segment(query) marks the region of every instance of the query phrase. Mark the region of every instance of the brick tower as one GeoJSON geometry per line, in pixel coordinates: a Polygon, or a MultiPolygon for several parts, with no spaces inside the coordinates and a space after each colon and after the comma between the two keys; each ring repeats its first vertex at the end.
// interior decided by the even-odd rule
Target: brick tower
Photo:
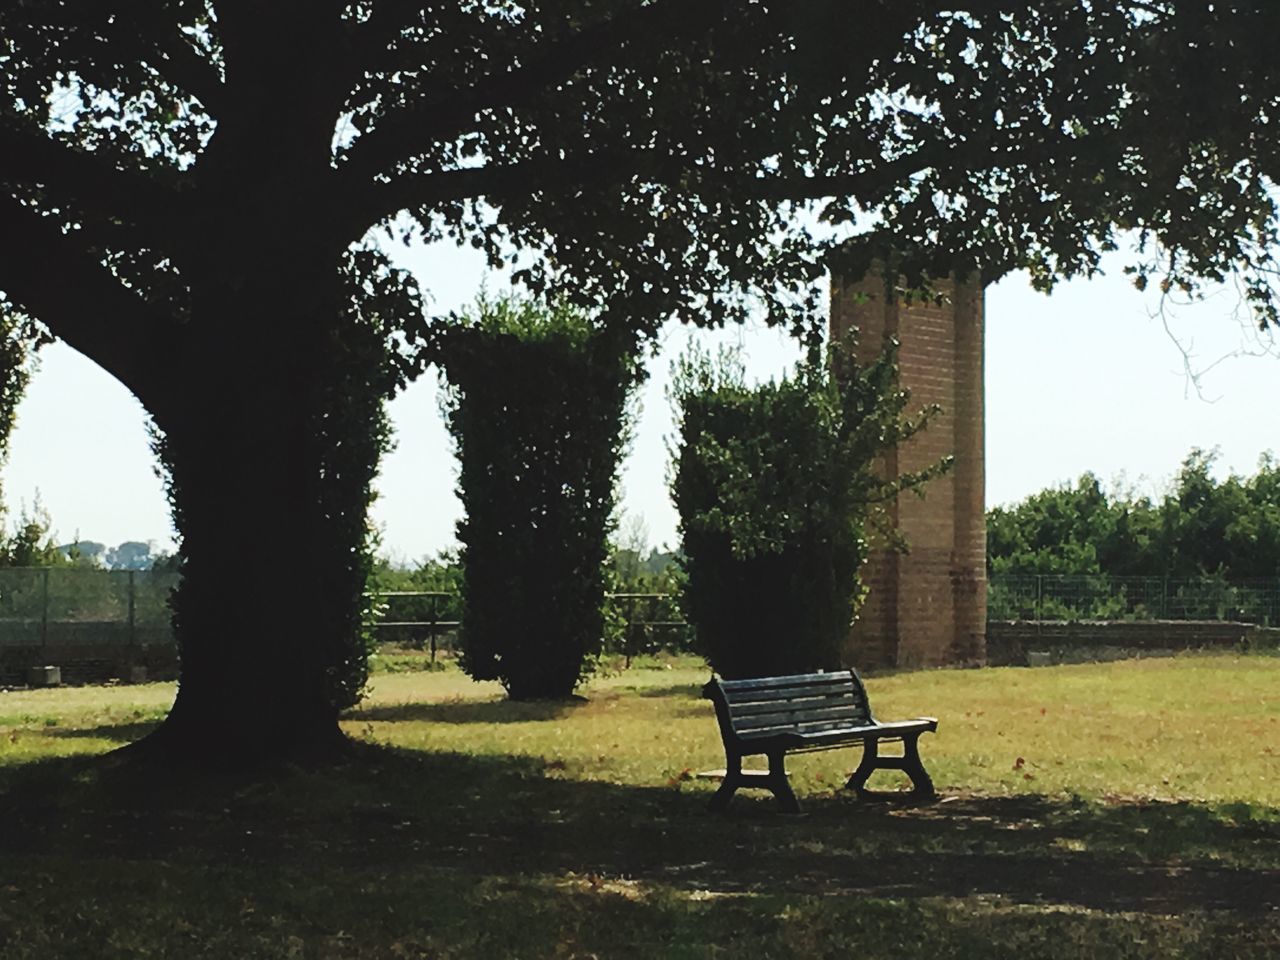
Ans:
{"type": "Polygon", "coordinates": [[[870,274],[855,285],[833,277],[830,315],[833,335],[842,336],[852,325],[859,329],[859,352],[864,360],[878,353],[887,337],[899,339],[900,382],[911,393],[910,412],[935,402],[943,409],[921,433],[885,458],[888,474],[920,469],[948,454],[956,457],[952,472],[927,484],[924,500],[908,492],[889,508],[892,522],[908,541],[909,554],[875,551],[862,570],[869,595],[850,636],[845,660],[855,665],[909,667],[980,663],[986,656],[986,617],[983,362],[983,289],[977,280],[936,285],[944,302],[901,301],[889,295],[879,275],[870,274]]]}

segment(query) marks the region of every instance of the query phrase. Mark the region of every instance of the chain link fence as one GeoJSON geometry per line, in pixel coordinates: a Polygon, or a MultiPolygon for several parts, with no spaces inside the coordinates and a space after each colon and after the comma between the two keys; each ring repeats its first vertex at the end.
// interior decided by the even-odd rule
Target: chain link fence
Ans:
{"type": "Polygon", "coordinates": [[[110,679],[139,679],[176,676],[176,647],[170,621],[169,596],[179,580],[177,574],[166,572],[92,570],[54,567],[0,569],[0,685],[26,683],[31,672],[45,665],[57,666],[63,682],[98,682],[110,679]]]}
{"type": "Polygon", "coordinates": [[[121,645],[145,646],[173,644],[168,599],[177,582],[177,573],[142,571],[110,571],[54,568],[0,568],[0,647],[104,646],[121,645]]]}
{"type": "Polygon", "coordinates": [[[1268,627],[1280,625],[1280,579],[1252,580],[1229,582],[1219,578],[1184,578],[1042,575],[998,575],[988,578],[988,621],[1069,621],[1076,620],[1119,621],[1163,620],[1244,622],[1268,627]]]}

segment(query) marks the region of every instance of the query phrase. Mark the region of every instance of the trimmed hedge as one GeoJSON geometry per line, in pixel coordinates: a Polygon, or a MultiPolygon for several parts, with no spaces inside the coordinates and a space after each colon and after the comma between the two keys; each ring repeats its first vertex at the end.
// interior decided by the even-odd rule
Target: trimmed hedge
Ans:
{"type": "Polygon", "coordinates": [[[437,335],[445,382],[443,406],[460,462],[459,491],[466,514],[457,527],[463,573],[462,666],[472,678],[499,680],[513,699],[565,698],[592,672],[603,637],[604,576],[618,465],[624,444],[629,394],[640,376],[635,340],[630,334],[599,326],[578,313],[509,297],[479,301],[476,313],[437,335]]]}

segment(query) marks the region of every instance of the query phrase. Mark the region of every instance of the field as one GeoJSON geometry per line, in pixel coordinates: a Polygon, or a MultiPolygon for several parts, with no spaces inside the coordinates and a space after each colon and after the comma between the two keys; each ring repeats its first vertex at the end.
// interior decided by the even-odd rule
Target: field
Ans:
{"type": "Polygon", "coordinates": [[[1280,656],[1192,656],[1047,668],[901,673],[868,680],[873,707],[886,720],[929,713],[941,719],[939,734],[922,739],[922,752],[943,800],[925,805],[859,804],[839,791],[858,749],[807,755],[788,764],[805,813],[787,818],[765,794],[739,793],[726,817],[704,811],[713,783],[696,774],[724,764],[710,707],[697,693],[707,670],[689,661],[653,661],[597,680],[575,704],[511,704],[455,672],[378,672],[370,698],[343,723],[359,745],[345,767],[294,771],[272,782],[137,782],[101,754],[144,733],[162,716],[174,693],[169,685],[0,692],[0,957],[1020,957],[1280,957],[1280,656]]]}

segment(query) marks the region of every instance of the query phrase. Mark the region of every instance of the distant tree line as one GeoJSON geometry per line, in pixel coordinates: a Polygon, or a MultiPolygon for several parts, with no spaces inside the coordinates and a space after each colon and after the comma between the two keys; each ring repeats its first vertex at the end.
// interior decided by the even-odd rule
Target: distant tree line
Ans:
{"type": "Polygon", "coordinates": [[[1042,490],[1011,506],[991,509],[987,514],[988,572],[992,575],[1050,575],[1190,578],[1211,577],[1235,584],[1247,580],[1280,577],[1280,462],[1270,453],[1263,455],[1253,476],[1230,475],[1219,481],[1212,474],[1217,452],[1192,449],[1165,495],[1154,498],[1123,490],[1107,490],[1095,475],[1086,472],[1074,485],[1042,490]]]}
{"type": "MultiPolygon", "coordinates": [[[[156,552],[152,542],[126,541],[114,546],[85,539],[59,545],[54,538],[52,518],[37,496],[31,507],[23,506],[9,529],[0,525],[0,568],[59,567],[94,570],[155,571],[177,572],[177,555],[163,551],[156,552]]],[[[5,518],[5,507],[0,503],[0,524],[5,518]]]]}

